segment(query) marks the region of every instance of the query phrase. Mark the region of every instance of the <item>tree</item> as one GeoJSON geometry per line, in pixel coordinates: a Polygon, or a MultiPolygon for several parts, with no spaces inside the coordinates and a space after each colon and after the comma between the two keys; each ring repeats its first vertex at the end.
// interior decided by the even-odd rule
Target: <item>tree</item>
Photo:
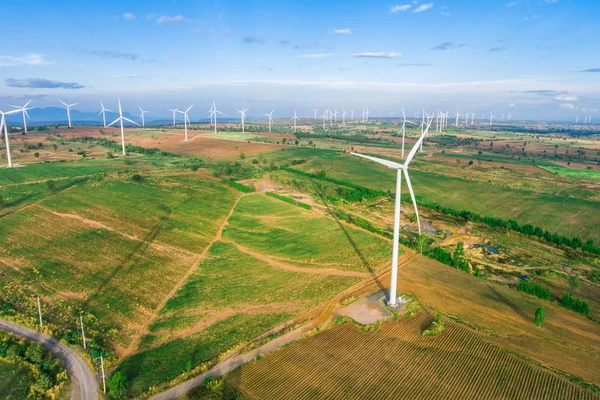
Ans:
{"type": "Polygon", "coordinates": [[[428,240],[426,236],[422,234],[417,238],[417,247],[419,250],[421,255],[422,255],[428,244],[428,240]]]}
{"type": "Polygon", "coordinates": [[[110,397],[114,399],[120,400],[126,397],[128,383],[126,378],[119,370],[110,377],[107,383],[108,388],[110,397]]]}
{"type": "Polygon", "coordinates": [[[50,192],[54,192],[55,188],[55,182],[52,180],[48,180],[47,179],[46,184],[50,192]]]}
{"type": "Polygon", "coordinates": [[[534,321],[536,325],[541,326],[544,322],[546,314],[545,311],[544,307],[541,307],[537,309],[536,308],[534,321]]]}
{"type": "Polygon", "coordinates": [[[454,267],[458,269],[462,270],[466,272],[470,272],[470,267],[468,262],[465,257],[463,243],[459,242],[456,247],[454,253],[452,262],[454,267]]]}
{"type": "Polygon", "coordinates": [[[571,287],[571,294],[579,287],[580,281],[577,275],[572,275],[568,277],[568,281],[571,287]]]}

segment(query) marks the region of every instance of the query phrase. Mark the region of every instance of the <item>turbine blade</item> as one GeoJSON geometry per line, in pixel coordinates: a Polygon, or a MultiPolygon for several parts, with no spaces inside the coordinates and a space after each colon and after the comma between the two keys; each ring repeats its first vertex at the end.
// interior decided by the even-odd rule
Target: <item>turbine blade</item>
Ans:
{"type": "Polygon", "coordinates": [[[421,229],[420,222],[417,205],[414,193],[407,169],[404,169],[404,175],[406,179],[406,181],[411,197],[414,207],[417,220],[418,226],[419,235],[421,235],[421,229]]]}
{"type": "Polygon", "coordinates": [[[433,119],[431,119],[427,124],[426,128],[422,134],[421,135],[417,142],[411,150],[408,155],[404,164],[405,168],[409,164],[423,141],[426,134],[427,134],[433,119]]]}
{"type": "Polygon", "coordinates": [[[391,169],[402,169],[404,165],[395,162],[370,156],[352,152],[351,154],[360,157],[367,159],[386,166],[391,169]]]}
{"type": "Polygon", "coordinates": [[[191,105],[186,111],[186,113],[190,111],[191,109],[195,104],[195,103],[191,105]]]}
{"type": "Polygon", "coordinates": [[[140,126],[139,124],[134,121],[131,120],[125,117],[121,117],[123,120],[129,122],[138,126],[140,126]]]}
{"type": "Polygon", "coordinates": [[[66,103],[59,99],[60,102],[64,105],[68,107],[68,105],[66,103]]]}
{"type": "Polygon", "coordinates": [[[120,121],[122,117],[120,117],[118,118],[111,123],[106,126],[109,127],[116,123],[120,121]]]}

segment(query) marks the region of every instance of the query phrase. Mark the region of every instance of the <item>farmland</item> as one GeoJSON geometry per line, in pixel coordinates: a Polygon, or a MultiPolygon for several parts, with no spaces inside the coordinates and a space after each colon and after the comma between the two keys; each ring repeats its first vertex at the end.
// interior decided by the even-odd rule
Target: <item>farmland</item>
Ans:
{"type": "Polygon", "coordinates": [[[424,310],[409,319],[402,319],[386,324],[374,333],[366,333],[350,323],[344,323],[250,364],[231,374],[227,379],[238,386],[241,392],[251,398],[288,399],[321,398],[391,398],[426,399],[439,397],[442,392],[444,398],[518,398],[529,399],[554,397],[592,399],[596,397],[550,372],[532,365],[487,342],[469,329],[448,321],[444,332],[434,337],[421,336],[421,332],[433,320],[424,310]]]}
{"type": "MultiPolygon", "coordinates": [[[[247,346],[257,346],[293,327],[306,327],[316,310],[332,310],[345,289],[361,283],[360,296],[387,286],[393,204],[394,173],[346,154],[345,149],[396,159],[401,157],[394,125],[346,127],[329,135],[309,133],[311,126],[303,126],[296,139],[285,127],[275,133],[255,132],[240,133],[233,123],[217,138],[202,125],[190,130],[190,142],[182,142],[182,129],[135,129],[127,132],[130,155],[111,154],[117,130],[88,128],[28,135],[16,144],[20,166],[0,175],[0,279],[3,314],[35,325],[35,296],[39,294],[49,331],[75,346],[82,342],[75,322],[81,311],[92,354],[104,353],[108,370],[125,374],[129,397],[143,398],[206,371],[247,346]]],[[[600,377],[592,366],[600,362],[596,333],[600,301],[596,272],[600,266],[596,257],[577,248],[548,243],[545,239],[454,215],[446,209],[470,212],[536,226],[564,235],[597,240],[599,190],[592,141],[522,138],[496,132],[458,130],[446,135],[432,134],[424,153],[418,153],[410,170],[425,236],[424,253],[439,247],[452,254],[460,242],[464,247],[469,274],[420,256],[400,270],[400,291],[413,295],[424,307],[412,320],[396,319],[369,335],[348,322],[296,343],[230,374],[223,385],[251,398],[271,398],[270,385],[278,385],[298,397],[369,397],[378,382],[394,382],[390,396],[414,392],[391,371],[407,369],[423,395],[435,396],[442,380],[453,379],[449,397],[470,397],[479,390],[494,396],[531,398],[556,395],[586,398],[585,387],[600,385],[600,377]],[[435,310],[443,311],[448,328],[440,336],[426,338],[419,335],[435,310]],[[551,290],[550,302],[516,291],[514,287],[525,277],[551,290]],[[367,375],[357,384],[346,385],[351,373],[368,367],[364,356],[352,358],[358,349],[372,355],[380,375],[367,375]],[[312,359],[332,385],[306,385],[312,364],[289,367],[295,358],[312,359]],[[561,296],[568,292],[590,304],[588,317],[560,307],[561,296]],[[542,304],[548,311],[544,329],[533,325],[533,312],[542,304]],[[475,364],[485,362],[488,380],[473,379],[475,364]],[[377,351],[384,345],[398,347],[388,355],[377,351]],[[326,348],[326,359],[310,352],[326,348]],[[277,378],[269,370],[287,370],[277,378]],[[464,354],[455,360],[447,354],[464,354]],[[555,158],[545,156],[557,149],[555,158]]],[[[402,241],[415,249],[417,237],[415,212],[402,196],[402,241]]],[[[409,133],[408,148],[414,143],[414,133],[409,133]]],[[[400,248],[406,259],[414,252],[400,248]]],[[[324,311],[317,320],[324,321],[330,316],[324,311]]]]}

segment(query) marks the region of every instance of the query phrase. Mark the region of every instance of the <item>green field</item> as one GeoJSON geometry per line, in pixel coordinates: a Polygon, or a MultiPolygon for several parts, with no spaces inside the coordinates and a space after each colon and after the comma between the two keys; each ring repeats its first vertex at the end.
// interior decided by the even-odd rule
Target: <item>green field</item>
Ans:
{"type": "Polygon", "coordinates": [[[565,167],[555,165],[553,166],[540,166],[545,170],[554,174],[565,176],[570,178],[579,179],[600,180],[600,172],[595,170],[587,170],[577,169],[565,167]]]}
{"type": "MultiPolygon", "coordinates": [[[[597,227],[600,220],[589,217],[600,215],[600,203],[572,197],[553,195],[527,190],[519,190],[504,186],[463,178],[444,175],[442,170],[438,173],[419,171],[419,162],[424,162],[417,159],[410,174],[417,201],[429,204],[437,204],[458,210],[467,210],[487,216],[516,220],[522,224],[528,223],[560,234],[600,240],[600,231],[597,227]]],[[[395,173],[378,164],[339,152],[313,149],[291,149],[284,152],[269,153],[266,157],[281,162],[310,157],[310,162],[298,165],[294,168],[317,173],[322,170],[330,177],[376,189],[394,191],[395,183],[395,173]]],[[[403,185],[403,192],[407,193],[407,187],[403,185]]]]}

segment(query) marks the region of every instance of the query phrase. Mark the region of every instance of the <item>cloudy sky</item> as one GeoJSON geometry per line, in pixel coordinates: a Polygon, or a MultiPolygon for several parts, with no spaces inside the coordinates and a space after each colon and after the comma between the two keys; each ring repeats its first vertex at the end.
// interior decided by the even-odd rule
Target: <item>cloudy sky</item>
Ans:
{"type": "Polygon", "coordinates": [[[304,0],[294,3],[278,1],[107,1],[85,3],[59,0],[51,2],[3,2],[2,11],[4,39],[0,48],[0,110],[9,103],[34,98],[35,107],[58,106],[58,98],[68,102],[80,102],[80,110],[95,110],[102,99],[109,108],[120,96],[125,109],[134,110],[140,104],[156,118],[169,116],[168,107],[186,107],[195,102],[191,117],[204,117],[213,97],[221,110],[233,117],[235,107],[250,106],[249,115],[259,115],[274,108],[281,117],[298,109],[299,115],[312,115],[311,108],[331,107],[353,109],[370,108],[372,115],[399,115],[403,104],[410,115],[419,109],[470,110],[480,113],[512,113],[513,118],[544,119],[568,119],[586,115],[600,118],[600,0],[519,0],[373,1],[365,2],[304,0]]]}

